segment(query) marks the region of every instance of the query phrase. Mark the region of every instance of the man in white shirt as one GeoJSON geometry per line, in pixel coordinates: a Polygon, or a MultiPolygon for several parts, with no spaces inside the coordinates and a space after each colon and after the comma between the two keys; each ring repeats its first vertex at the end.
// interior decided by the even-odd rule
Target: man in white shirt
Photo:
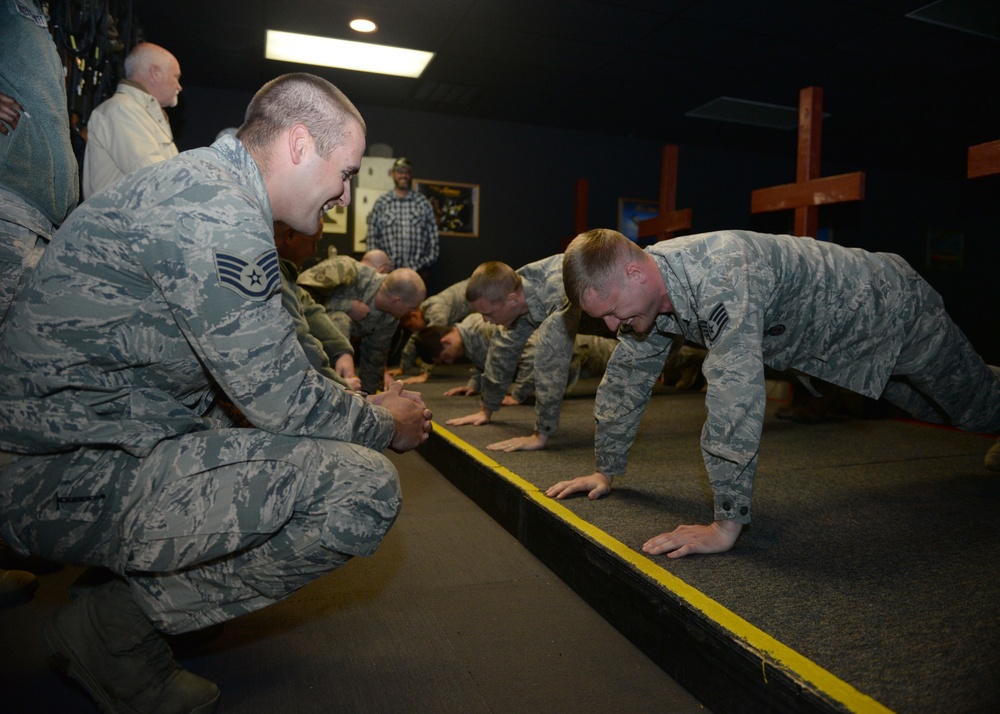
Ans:
{"type": "Polygon", "coordinates": [[[119,83],[115,94],[96,107],[87,123],[88,139],[85,153],[82,189],[84,200],[135,170],[176,156],[178,152],[164,107],[176,107],[181,89],[179,62],[170,52],[153,43],[140,43],[134,47],[125,60],[126,79],[119,83]]]}

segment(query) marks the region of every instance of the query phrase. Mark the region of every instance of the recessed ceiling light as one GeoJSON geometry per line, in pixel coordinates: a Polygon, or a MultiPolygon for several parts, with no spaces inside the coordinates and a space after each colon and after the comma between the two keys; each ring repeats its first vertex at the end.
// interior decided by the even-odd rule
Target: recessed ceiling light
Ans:
{"type": "Polygon", "coordinates": [[[359,18],[351,21],[349,26],[354,30],[358,32],[367,33],[375,31],[377,29],[377,25],[373,21],[359,18]]]}
{"type": "Polygon", "coordinates": [[[798,125],[798,108],[790,107],[728,97],[720,97],[685,113],[687,117],[708,119],[787,130],[795,129],[798,125]]]}
{"type": "Polygon", "coordinates": [[[434,53],[374,44],[277,31],[267,30],[265,55],[267,59],[308,64],[415,78],[419,76],[433,57],[434,53]]]}

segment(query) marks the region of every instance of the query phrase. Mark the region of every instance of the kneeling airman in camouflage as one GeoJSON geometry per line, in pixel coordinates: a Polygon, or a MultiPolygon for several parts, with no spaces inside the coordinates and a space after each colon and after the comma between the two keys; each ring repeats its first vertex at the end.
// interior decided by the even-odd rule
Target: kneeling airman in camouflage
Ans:
{"type": "Polygon", "coordinates": [[[372,554],[401,508],[398,475],[381,450],[410,450],[427,439],[431,415],[418,396],[395,388],[367,400],[336,385],[311,368],[281,301],[281,281],[272,223],[277,219],[304,233],[313,233],[324,210],[350,202],[349,181],[359,168],[365,145],[365,124],[353,104],[334,86],[313,75],[292,74],[272,80],[255,95],[239,133],[136,173],[79,207],[61,227],[21,295],[0,338],[0,511],[3,541],[19,551],[74,564],[106,566],[119,578],[89,590],[57,615],[44,631],[49,647],[105,710],[210,712],[218,705],[217,686],[178,667],[161,634],[193,631],[265,607],[356,556],[372,554]],[[253,427],[236,429],[217,405],[227,400],[253,427]]]}

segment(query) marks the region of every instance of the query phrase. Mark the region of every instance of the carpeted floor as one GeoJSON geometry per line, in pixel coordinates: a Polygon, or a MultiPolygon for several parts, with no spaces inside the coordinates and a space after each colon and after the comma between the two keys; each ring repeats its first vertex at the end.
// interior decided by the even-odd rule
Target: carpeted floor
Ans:
{"type": "MultiPolygon", "coordinates": [[[[246,714],[364,713],[521,714],[557,712],[602,713],[617,711],[691,713],[707,711],[417,454],[391,455],[402,477],[404,511],[374,556],[357,560],[300,590],[283,603],[228,623],[219,638],[177,651],[183,666],[218,683],[223,693],[220,712],[246,714]]],[[[98,710],[82,690],[50,671],[39,637],[42,620],[68,600],[67,590],[82,570],[69,567],[40,577],[40,586],[31,603],[0,610],[0,712],[7,714],[73,714],[98,710]]]]}
{"type": "MultiPolygon", "coordinates": [[[[753,520],[730,553],[672,560],[660,555],[649,560],[878,703],[898,712],[986,712],[1000,708],[1000,585],[992,566],[1000,552],[1000,476],[984,470],[982,459],[994,438],[893,419],[841,419],[807,426],[774,418],[778,402],[769,402],[755,491],[753,520]]],[[[704,416],[704,396],[658,387],[644,418],[626,477],[616,480],[612,494],[596,502],[577,497],[563,502],[572,512],[637,552],[645,539],[684,523],[704,523],[711,519],[710,493],[698,443],[704,416]]],[[[542,452],[486,453],[501,465],[542,490],[559,480],[593,472],[593,397],[596,381],[582,381],[564,403],[560,432],[542,452]]],[[[482,451],[491,442],[532,432],[533,408],[522,406],[501,409],[487,427],[448,427],[455,436],[482,451]]],[[[476,410],[477,398],[443,397],[443,391],[464,382],[464,369],[439,369],[422,390],[438,422],[476,410]]]]}

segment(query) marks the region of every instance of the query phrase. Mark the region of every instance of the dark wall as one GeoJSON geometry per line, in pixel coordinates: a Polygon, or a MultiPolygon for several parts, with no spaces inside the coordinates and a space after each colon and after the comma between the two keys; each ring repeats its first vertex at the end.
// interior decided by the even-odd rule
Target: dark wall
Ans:
{"type": "MultiPolygon", "coordinates": [[[[458,118],[372,106],[359,106],[368,126],[368,142],[387,144],[413,161],[415,177],[480,185],[480,234],[478,238],[441,237],[441,255],[428,285],[432,293],[467,276],[484,260],[502,260],[515,267],[559,252],[561,243],[573,234],[576,179],[587,178],[590,227],[617,227],[618,197],[657,200],[661,145],[631,138],[563,131],[523,124],[458,118]]],[[[866,172],[866,196],[863,202],[821,207],[820,224],[838,244],[902,254],[944,297],[950,313],[988,362],[1000,365],[1000,292],[995,288],[1000,256],[997,228],[1000,224],[1000,176],[966,180],[964,156],[953,158],[948,176],[929,175],[882,166],[842,166],[834,156],[823,156],[823,175],[857,171],[866,172]],[[961,235],[962,263],[945,269],[928,265],[928,231],[961,235]]],[[[792,212],[750,215],[751,190],[794,181],[796,136],[789,132],[787,158],[684,145],[680,146],[677,207],[693,209],[693,233],[737,227],[776,233],[792,232],[792,212]]],[[[189,87],[182,93],[182,105],[170,113],[181,150],[211,143],[220,129],[241,124],[250,93],[189,87]]],[[[346,238],[339,251],[351,252],[346,238]]]]}

